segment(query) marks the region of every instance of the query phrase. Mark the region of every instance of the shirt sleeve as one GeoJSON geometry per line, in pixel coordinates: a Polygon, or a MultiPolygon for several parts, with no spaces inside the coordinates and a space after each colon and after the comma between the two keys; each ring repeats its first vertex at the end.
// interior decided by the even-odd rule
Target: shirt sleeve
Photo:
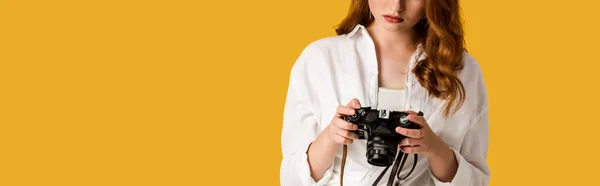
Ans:
{"type": "Polygon", "coordinates": [[[458,168],[454,178],[449,182],[441,182],[431,171],[430,174],[433,179],[436,186],[485,186],[489,184],[490,176],[490,171],[486,161],[489,137],[489,126],[488,113],[487,109],[474,119],[464,139],[460,150],[453,148],[451,148],[458,163],[458,168]]]}
{"type": "Polygon", "coordinates": [[[333,173],[333,164],[327,169],[323,177],[317,181],[312,178],[307,153],[308,148],[312,142],[320,132],[317,121],[318,116],[314,112],[315,108],[315,104],[311,104],[315,98],[309,82],[310,78],[307,74],[306,62],[312,54],[309,47],[303,51],[292,69],[284,108],[282,132],[281,137],[281,145],[283,158],[281,162],[280,171],[280,184],[284,186],[321,186],[328,182],[333,173]]]}

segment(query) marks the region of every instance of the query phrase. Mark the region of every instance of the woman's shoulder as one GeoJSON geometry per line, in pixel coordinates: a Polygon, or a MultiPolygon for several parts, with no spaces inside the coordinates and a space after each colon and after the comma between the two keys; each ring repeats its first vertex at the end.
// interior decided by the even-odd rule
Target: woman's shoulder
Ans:
{"type": "Polygon", "coordinates": [[[295,66],[316,68],[339,65],[344,65],[340,63],[342,58],[346,59],[349,56],[356,56],[355,53],[360,53],[361,51],[357,49],[361,44],[360,39],[365,37],[360,37],[362,32],[358,32],[365,27],[361,25],[356,25],[352,31],[348,33],[318,38],[311,41],[305,46],[297,60],[295,66]]]}
{"type": "Polygon", "coordinates": [[[308,54],[314,54],[318,55],[329,54],[334,52],[345,47],[340,47],[343,46],[347,46],[352,42],[349,38],[344,35],[337,35],[335,36],[331,36],[319,38],[314,40],[310,42],[305,46],[304,51],[306,51],[311,52],[308,54]]]}
{"type": "Polygon", "coordinates": [[[472,55],[465,51],[463,55],[463,61],[464,65],[463,69],[460,73],[459,77],[465,89],[466,97],[465,104],[470,106],[476,112],[480,112],[486,109],[487,105],[487,92],[483,74],[482,68],[478,60],[472,55]]]}
{"type": "Polygon", "coordinates": [[[463,68],[460,73],[461,79],[466,80],[464,81],[472,80],[477,77],[482,75],[482,70],[478,60],[472,55],[466,51],[465,52],[464,50],[462,59],[464,64],[463,68]]]}
{"type": "Polygon", "coordinates": [[[311,69],[320,69],[325,68],[332,65],[332,63],[336,62],[340,56],[339,54],[348,52],[347,48],[351,42],[345,35],[338,35],[334,36],[331,36],[319,38],[309,42],[302,50],[299,56],[296,60],[293,66],[294,69],[302,70],[311,69]]]}

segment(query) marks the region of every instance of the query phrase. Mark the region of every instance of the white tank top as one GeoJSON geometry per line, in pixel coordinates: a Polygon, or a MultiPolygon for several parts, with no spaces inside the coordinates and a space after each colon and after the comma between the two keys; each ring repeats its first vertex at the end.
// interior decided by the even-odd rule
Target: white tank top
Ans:
{"type": "Polygon", "coordinates": [[[384,109],[394,111],[403,111],[404,99],[405,90],[403,89],[393,89],[381,87],[379,87],[378,96],[378,108],[376,109],[384,109]]]}
{"type": "MultiPolygon", "coordinates": [[[[392,111],[404,111],[403,106],[405,103],[405,89],[394,89],[379,87],[378,96],[378,109],[384,109],[392,111]]],[[[401,175],[406,175],[412,166],[414,159],[412,158],[408,158],[403,169],[401,175]]],[[[392,171],[388,170],[384,177],[383,181],[379,182],[387,183],[388,178],[392,171]]],[[[398,182],[397,178],[394,182],[398,182]]],[[[398,147],[398,153],[400,150],[398,147]]]]}

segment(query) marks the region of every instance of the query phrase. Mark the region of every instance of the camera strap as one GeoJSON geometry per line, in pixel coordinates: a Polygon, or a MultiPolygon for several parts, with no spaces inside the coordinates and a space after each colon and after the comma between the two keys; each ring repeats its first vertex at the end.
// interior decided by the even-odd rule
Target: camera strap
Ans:
{"type": "MultiPolygon", "coordinates": [[[[415,159],[412,167],[408,174],[405,177],[401,178],[400,176],[400,172],[402,169],[409,155],[402,152],[399,152],[396,157],[395,160],[392,170],[392,171],[388,180],[387,186],[393,186],[395,176],[397,177],[399,181],[404,180],[411,174],[416,167],[418,154],[414,154],[415,159]]],[[[387,166],[375,181],[372,186],[376,186],[388,170],[389,166],[387,166]]],[[[397,182],[396,186],[400,184],[397,182]]]]}
{"type": "Polygon", "coordinates": [[[343,145],[343,152],[341,165],[340,178],[340,186],[343,186],[343,179],[345,163],[347,154],[347,145],[343,145]]]}
{"type": "MultiPolygon", "coordinates": [[[[398,172],[397,176],[398,180],[403,180],[407,178],[414,170],[416,167],[418,159],[418,155],[416,154],[414,154],[414,162],[412,167],[408,174],[405,177],[401,178],[400,176],[400,172],[398,172]]],[[[408,155],[404,157],[399,169],[401,170],[405,162],[406,162],[406,157],[407,159],[408,155]]]]}
{"type": "Polygon", "coordinates": [[[397,154],[392,171],[388,180],[388,186],[392,186],[394,179],[394,174],[395,176],[398,171],[399,173],[398,167],[400,162],[404,163],[405,159],[402,159],[402,162],[401,159],[402,158],[406,158],[407,156],[408,155],[404,156],[406,155],[402,152],[400,150],[397,154]]]}
{"type": "MultiPolygon", "coordinates": [[[[343,178],[345,165],[347,154],[347,145],[343,145],[342,160],[341,164],[340,179],[340,186],[343,186],[343,178]]],[[[379,176],[373,184],[373,186],[376,186],[382,178],[389,168],[391,166],[387,166],[379,176]]],[[[398,159],[398,156],[404,153],[399,153],[396,159],[398,159]]],[[[393,174],[391,174],[390,178],[393,179],[393,174]]],[[[396,165],[393,167],[397,167],[397,162],[396,165]]],[[[390,185],[390,183],[387,184],[390,185]]]]}
{"type": "MultiPolygon", "coordinates": [[[[400,175],[400,171],[403,167],[409,155],[402,152],[398,152],[397,156],[396,156],[392,171],[388,180],[387,186],[392,186],[395,178],[394,179],[395,174],[398,179],[399,180],[403,180],[407,178],[413,171],[416,167],[418,158],[418,154],[414,154],[414,162],[412,167],[408,174],[405,177],[401,178],[400,175]]],[[[340,186],[343,186],[343,178],[345,165],[347,154],[347,145],[343,145],[343,149],[341,166],[340,177],[340,186]]],[[[391,166],[386,166],[386,167],[374,182],[372,186],[377,186],[377,185],[383,177],[389,168],[391,166]]]]}

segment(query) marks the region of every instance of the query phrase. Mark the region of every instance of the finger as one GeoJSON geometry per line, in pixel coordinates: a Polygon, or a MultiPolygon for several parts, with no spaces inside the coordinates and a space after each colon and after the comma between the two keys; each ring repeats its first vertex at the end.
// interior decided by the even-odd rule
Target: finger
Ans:
{"type": "Polygon", "coordinates": [[[405,153],[410,154],[416,154],[422,152],[422,147],[420,146],[411,146],[409,147],[400,147],[400,150],[405,153]]]}
{"type": "Polygon", "coordinates": [[[342,106],[338,106],[336,111],[337,111],[338,116],[339,115],[348,115],[350,116],[355,114],[355,110],[354,109],[342,106]]]}
{"type": "Polygon", "coordinates": [[[406,146],[419,146],[421,145],[421,141],[420,139],[410,138],[406,138],[402,140],[399,144],[399,146],[403,147],[406,146]]]}
{"type": "Polygon", "coordinates": [[[427,122],[425,121],[424,117],[416,115],[417,114],[410,114],[407,119],[421,126],[422,127],[428,126],[427,122]]]}
{"type": "Polygon", "coordinates": [[[341,129],[348,130],[357,130],[358,128],[358,126],[357,125],[346,121],[340,118],[334,118],[333,123],[334,126],[341,129]]]}
{"type": "Polygon", "coordinates": [[[356,98],[354,98],[347,104],[347,108],[348,107],[352,108],[357,109],[361,107],[360,101],[356,98]]]}
{"type": "Polygon", "coordinates": [[[339,129],[335,131],[336,134],[345,138],[353,139],[357,139],[359,137],[357,133],[347,130],[346,130],[339,129]]]}
{"type": "Polygon", "coordinates": [[[409,129],[400,127],[396,127],[396,129],[395,129],[397,133],[405,136],[411,138],[415,138],[420,139],[418,138],[423,138],[423,132],[421,130],[417,129],[409,129]]]}
{"type": "Polygon", "coordinates": [[[344,144],[352,144],[353,142],[353,140],[352,139],[346,138],[337,134],[334,135],[334,139],[337,143],[344,144]]]}
{"type": "Polygon", "coordinates": [[[423,116],[419,116],[416,112],[409,110],[404,111],[409,114],[407,118],[409,120],[417,124],[422,127],[428,126],[426,121],[423,116]]]}

